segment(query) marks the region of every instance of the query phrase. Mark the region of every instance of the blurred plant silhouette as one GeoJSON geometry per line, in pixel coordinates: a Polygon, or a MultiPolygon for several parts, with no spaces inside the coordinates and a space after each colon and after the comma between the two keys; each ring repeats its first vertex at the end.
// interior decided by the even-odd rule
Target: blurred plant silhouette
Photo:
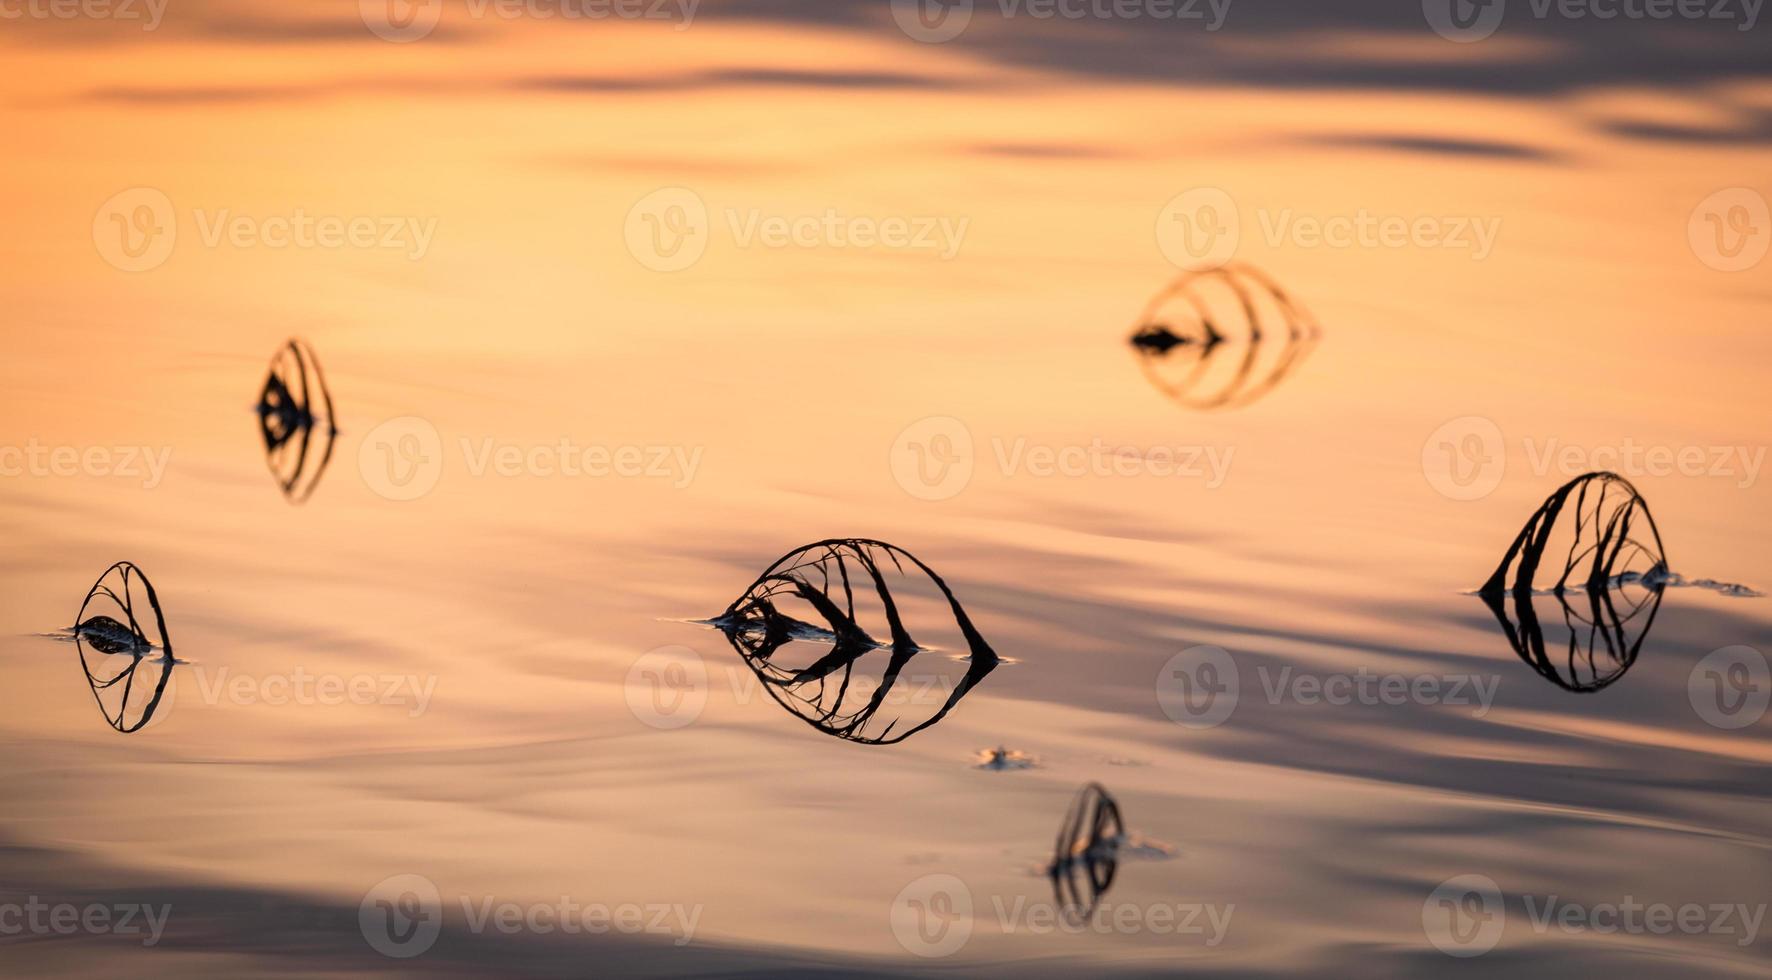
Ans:
{"type": "Polygon", "coordinates": [[[1090,783],[1083,788],[1074,799],[1060,828],[1048,874],[1053,884],[1055,901],[1061,915],[1074,922],[1088,920],[1115,879],[1118,867],[1118,849],[1126,834],[1118,804],[1099,783],[1090,783]]]}
{"type": "Polygon", "coordinates": [[[1298,367],[1319,341],[1320,330],[1314,318],[1267,275],[1243,263],[1231,263],[1211,270],[1183,273],[1148,303],[1130,339],[1144,373],[1152,385],[1177,404],[1193,409],[1210,410],[1246,406],[1267,395],[1298,367]]]}
{"type": "Polygon", "coordinates": [[[291,339],[274,356],[260,393],[257,413],[268,466],[287,500],[297,504],[305,502],[314,492],[330,461],[337,430],[330,396],[319,361],[305,340],[291,339]]]}

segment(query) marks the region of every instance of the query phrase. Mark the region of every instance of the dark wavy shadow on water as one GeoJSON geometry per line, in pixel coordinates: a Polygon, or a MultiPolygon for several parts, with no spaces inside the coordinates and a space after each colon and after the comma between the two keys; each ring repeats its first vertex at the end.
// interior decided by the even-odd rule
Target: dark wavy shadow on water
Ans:
{"type": "Polygon", "coordinates": [[[1147,304],[1129,341],[1149,382],[1169,399],[1189,409],[1210,410],[1246,406],[1264,397],[1295,371],[1320,340],[1320,328],[1308,311],[1265,274],[1246,264],[1232,263],[1210,271],[1183,273],[1147,304]]]}
{"type": "Polygon", "coordinates": [[[157,594],[145,574],[131,562],[119,562],[107,569],[88,593],[69,632],[77,647],[82,668],[95,700],[111,728],[122,733],[135,733],[148,724],[160,707],[176,663],[157,594]]]}
{"type": "MultiPolygon", "coordinates": [[[[1478,44],[1459,44],[1436,35],[1428,19],[1450,5],[1481,15],[1491,5],[1457,0],[1398,3],[1370,0],[1333,4],[1299,0],[1277,0],[1259,5],[1220,4],[1223,14],[1216,31],[1211,3],[1175,3],[1173,17],[1003,17],[997,4],[977,3],[961,35],[939,46],[954,57],[978,58],[1031,70],[1129,82],[1306,89],[1484,92],[1498,94],[1556,94],[1609,84],[1658,86],[1701,91],[1722,79],[1767,77],[1772,67],[1763,56],[1763,20],[1746,32],[1742,4],[1727,5],[1735,19],[1647,17],[1539,16],[1525,4],[1492,5],[1501,16],[1492,37],[1478,44]],[[1405,57],[1371,57],[1374,46],[1405,57]]],[[[887,10],[869,0],[711,0],[704,15],[707,19],[741,18],[844,28],[901,40],[904,35],[887,10]]],[[[932,4],[933,12],[958,4],[932,4]]]]}
{"type": "MultiPolygon", "coordinates": [[[[774,562],[722,614],[706,623],[720,630],[776,703],[824,734],[863,744],[895,744],[941,721],[1000,661],[945,582],[910,553],[883,542],[864,539],[831,539],[798,548],[774,562]],[[945,612],[965,651],[950,658],[912,638],[906,615],[907,600],[923,613],[945,612]]],[[[919,628],[940,629],[931,617],[919,621],[919,628]]]]}
{"type": "MultiPolygon", "coordinates": [[[[676,946],[670,938],[619,934],[507,933],[473,928],[453,901],[443,903],[441,927],[433,944],[411,960],[388,959],[367,943],[359,904],[289,889],[216,882],[110,864],[95,855],[18,844],[0,838],[0,859],[10,872],[0,888],[0,902],[168,910],[153,946],[144,914],[133,914],[128,927],[139,933],[95,937],[83,929],[67,936],[51,933],[0,938],[10,968],[26,975],[73,973],[116,975],[170,971],[182,976],[309,975],[581,977],[589,961],[610,975],[653,977],[680,976],[888,976],[897,972],[889,962],[848,955],[735,945],[699,936],[690,944],[676,946]]],[[[385,875],[416,870],[402,867],[364,870],[362,887],[367,889],[385,875]]]]}
{"type": "Polygon", "coordinates": [[[259,395],[256,411],[267,464],[285,498],[298,505],[311,497],[331,461],[334,441],[338,433],[330,393],[317,357],[305,341],[291,338],[273,358],[259,395]]]}

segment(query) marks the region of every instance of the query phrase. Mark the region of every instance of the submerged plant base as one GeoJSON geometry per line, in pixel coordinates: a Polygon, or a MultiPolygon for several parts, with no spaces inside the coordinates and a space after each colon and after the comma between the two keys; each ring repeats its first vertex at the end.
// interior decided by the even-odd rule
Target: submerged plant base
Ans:
{"type": "Polygon", "coordinates": [[[1026,753],[1000,746],[993,749],[984,749],[975,753],[975,764],[973,768],[989,771],[1010,771],[1034,768],[1038,767],[1038,760],[1026,753]]]}

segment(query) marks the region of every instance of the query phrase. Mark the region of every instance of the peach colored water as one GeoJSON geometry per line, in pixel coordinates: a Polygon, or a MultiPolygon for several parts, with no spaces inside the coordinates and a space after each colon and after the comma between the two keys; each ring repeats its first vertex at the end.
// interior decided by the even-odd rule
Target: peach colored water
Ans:
{"type": "MultiPolygon", "coordinates": [[[[1769,939],[1733,933],[1536,929],[1522,902],[1754,905],[1766,901],[1772,720],[1719,728],[1693,706],[1697,664],[1730,645],[1772,654],[1772,604],[1695,588],[1669,589],[1629,673],[1593,694],[1564,691],[1519,659],[1474,590],[1547,492],[1625,445],[1704,450],[1705,472],[1627,472],[1651,506],[1674,572],[1767,587],[1772,483],[1749,464],[1766,447],[1769,268],[1719,272],[1688,237],[1694,207],[1719,189],[1769,186],[1765,141],[1649,139],[1628,127],[1772,109],[1764,72],[1663,90],[1621,81],[1538,94],[1331,82],[1300,87],[1064,70],[841,21],[750,15],[671,23],[454,22],[414,45],[377,40],[348,3],[306,6],[192,4],[145,40],[114,24],[25,24],[8,37],[0,385],[0,446],[147,448],[164,472],[20,466],[0,481],[0,820],[8,901],[167,902],[165,938],[0,936],[20,971],[706,973],[765,971],[1286,974],[1764,975],[1769,939]],[[775,559],[809,541],[852,536],[891,541],[936,570],[1004,662],[933,726],[894,746],[829,739],[767,697],[724,635],[685,621],[718,615],[775,559]],[[1193,411],[1152,387],[1127,341],[1148,301],[1174,277],[1158,216],[1191,187],[1220,188],[1244,214],[1238,258],[1270,275],[1320,323],[1320,341],[1269,393],[1239,408],[1193,411]],[[153,722],[127,736],[109,729],[63,630],[100,572],[122,559],[151,575],[181,665],[153,722]],[[1113,793],[1130,828],[1172,852],[1123,862],[1104,900],[1135,912],[1181,905],[1221,916],[1223,930],[1036,929],[1014,910],[1052,899],[1042,870],[1071,797],[1091,780],[1113,793]],[[295,335],[322,361],[339,429],[330,464],[304,505],[288,503],[267,468],[255,409],[269,359],[295,335]],[[955,248],[761,244],[746,220],[828,214],[965,223],[955,248]],[[1332,247],[1272,227],[1358,213],[1494,223],[1492,247],[1332,247]],[[386,959],[359,932],[364,895],[397,874],[433,882],[443,902],[442,940],[414,959],[386,959]],[[562,900],[691,913],[636,934],[475,930],[465,909],[562,900]],[[1507,895],[1505,932],[1485,956],[1445,956],[1423,914],[1437,885],[1481,874],[1507,895]],[[1212,727],[1177,723],[1161,702],[1172,657],[1202,644],[1229,651],[1242,683],[1233,715],[1212,727]],[[630,210],[661,188],[687,188],[707,209],[705,253],[680,272],[653,269],[630,210]],[[964,946],[936,958],[894,929],[906,891],[956,877],[973,903],[964,946]],[[129,273],[103,207],[130,187],[163,193],[178,234],[163,262],[129,273]],[[1443,425],[1473,417],[1505,434],[1492,491],[1464,501],[1433,473],[1443,425]],[[1472,683],[1462,695],[1332,704],[1286,684],[1368,674],[1472,683]],[[273,245],[265,220],[296,215],[376,218],[377,245],[273,245]],[[689,721],[660,726],[644,666],[660,657],[702,672],[689,721]],[[905,433],[969,438],[964,485],[920,481],[905,433]],[[558,447],[638,451],[636,475],[565,473],[558,447]],[[1039,476],[1040,453],[1095,444],[1114,448],[1107,467],[1039,476]],[[1133,463],[1160,447],[1198,453],[1199,472],[1164,476],[1133,463]],[[1031,769],[980,770],[976,753],[1001,746],[1033,757],[1031,769]],[[412,500],[395,476],[422,456],[435,483],[412,500]],[[1514,149],[1473,153],[1435,144],[1475,132],[1514,149]]],[[[1555,62],[1532,33],[1470,53],[1423,33],[1312,35],[1312,63],[1555,62]]],[[[1221,44],[1258,53],[1273,37],[1237,31],[1234,10],[1221,44]]]]}

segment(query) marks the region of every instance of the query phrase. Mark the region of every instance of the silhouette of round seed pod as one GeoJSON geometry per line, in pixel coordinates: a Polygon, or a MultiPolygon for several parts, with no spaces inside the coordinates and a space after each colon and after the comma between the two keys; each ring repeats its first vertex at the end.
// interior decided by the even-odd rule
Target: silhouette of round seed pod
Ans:
{"type": "Polygon", "coordinates": [[[1262,272],[1241,263],[1231,263],[1209,271],[1183,273],[1147,304],[1129,341],[1149,382],[1166,396],[1184,407],[1207,410],[1245,406],[1261,398],[1282,382],[1305,359],[1320,337],[1320,328],[1308,311],[1262,272]]]}
{"type": "Polygon", "coordinates": [[[710,624],[722,630],[734,648],[776,702],[824,734],[866,744],[894,744],[940,721],[999,661],[944,581],[920,560],[893,545],[865,539],[831,539],[798,548],[776,561],[710,624]]]}
{"type": "Polygon", "coordinates": [[[1664,550],[1648,504],[1628,480],[1612,472],[1592,472],[1573,479],[1553,492],[1526,522],[1479,593],[1496,618],[1515,653],[1541,676],[1565,690],[1585,692],[1599,691],[1621,678],[1635,662],[1656,616],[1669,575],[1664,550]],[[1538,610],[1554,603],[1557,616],[1541,617],[1538,610]]]}
{"type": "Polygon", "coordinates": [[[171,644],[157,594],[145,574],[131,562],[117,562],[100,577],[83,600],[72,630],[85,675],[99,708],[112,728],[123,733],[135,732],[147,724],[161,705],[174,664],[171,644]]]}
{"type": "Polygon", "coordinates": [[[1525,524],[1482,589],[1484,595],[1498,595],[1506,591],[1529,593],[1541,588],[1558,595],[1570,588],[1597,592],[1630,584],[1659,587],[1669,569],[1659,533],[1645,500],[1628,480],[1612,472],[1592,472],[1575,478],[1553,492],[1525,524]]]}
{"type": "Polygon", "coordinates": [[[285,497],[292,503],[303,503],[315,490],[330,461],[337,430],[330,395],[318,359],[304,340],[291,339],[274,355],[260,393],[257,411],[267,464],[285,497]]]}
{"type": "Polygon", "coordinates": [[[1048,873],[1053,883],[1056,903],[1062,915],[1073,921],[1085,920],[1092,913],[1113,881],[1118,867],[1117,851],[1125,830],[1118,804],[1099,783],[1090,783],[1083,788],[1074,799],[1060,828],[1048,873]]]}

